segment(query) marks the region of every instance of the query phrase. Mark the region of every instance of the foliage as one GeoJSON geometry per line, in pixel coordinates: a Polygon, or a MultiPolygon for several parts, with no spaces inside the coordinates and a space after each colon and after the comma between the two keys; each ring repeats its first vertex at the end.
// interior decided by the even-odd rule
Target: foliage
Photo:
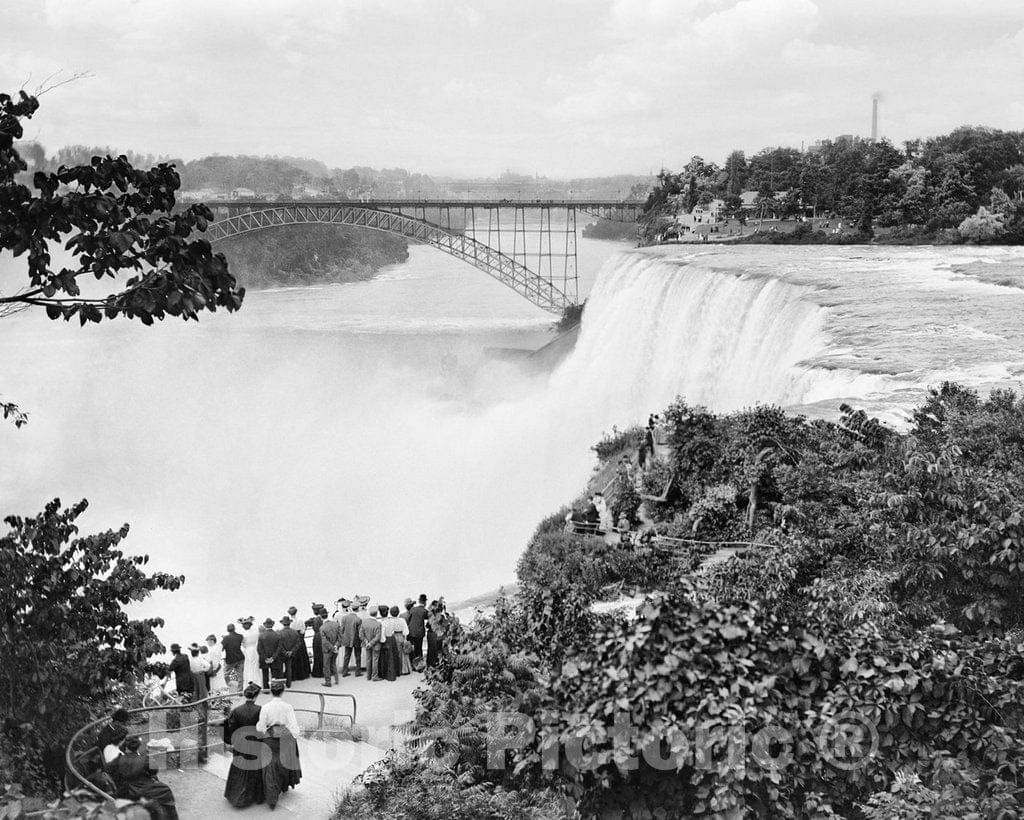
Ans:
{"type": "Polygon", "coordinates": [[[614,425],[610,434],[603,434],[601,440],[591,448],[597,455],[600,460],[607,461],[623,454],[633,454],[643,439],[644,432],[638,425],[634,425],[621,431],[614,425]]]}
{"type": "Polygon", "coordinates": [[[898,634],[880,634],[872,628],[850,628],[819,617],[812,628],[764,614],[755,604],[727,606],[699,600],[684,589],[679,594],[650,597],[636,626],[619,622],[604,626],[581,651],[568,655],[560,676],[552,680],[550,707],[562,745],[582,740],[595,765],[585,771],[566,759],[562,771],[588,814],[623,804],[672,805],[688,815],[706,815],[743,808],[756,816],[798,816],[805,794],[823,791],[836,806],[868,794],[889,781],[892,767],[927,762],[937,748],[975,765],[1010,774],[1016,770],[1020,748],[1018,730],[1024,664],[1018,655],[1024,646],[1005,641],[979,644],[936,633],[922,634],[910,645],[898,634]],[[802,753],[819,747],[829,717],[851,710],[877,733],[879,754],[859,756],[857,768],[830,765],[854,760],[802,753]],[[789,754],[758,765],[754,740],[764,727],[787,731],[789,754]],[[650,756],[666,740],[677,761],[664,772],[650,766],[650,756]],[[615,712],[627,715],[636,732],[625,738],[613,735],[615,712]],[[743,766],[728,762],[728,743],[738,743],[743,766]],[[633,772],[624,764],[632,755],[641,762],[633,772]]]}
{"type": "Polygon", "coordinates": [[[904,434],[844,404],[836,421],[812,421],[763,405],[720,416],[677,400],[665,411],[671,453],[667,465],[680,489],[659,506],[658,536],[685,539],[696,521],[707,544],[675,547],[653,539],[634,553],[560,531],[563,511],[543,521],[519,563],[520,589],[514,599],[501,601],[493,618],[457,631],[448,661],[428,674],[415,725],[450,781],[393,786],[392,806],[408,791],[422,801],[436,789],[442,805],[451,782],[463,800],[472,789],[522,796],[546,788],[553,808],[559,793],[583,816],[688,816],[823,817],[1012,816],[1021,796],[1024,702],[1023,588],[1024,514],[1024,400],[1005,390],[984,399],[958,385],[944,384],[930,392],[904,434]],[[536,728],[505,754],[506,768],[488,767],[481,742],[494,712],[517,713],[536,728]],[[608,588],[646,592],[638,621],[596,614],[589,608],[608,588]],[[694,572],[715,541],[736,540],[738,531],[757,543],[723,563],[694,572]]]}
{"type": "Polygon", "coordinates": [[[858,807],[866,820],[925,820],[929,818],[959,818],[964,817],[1009,819],[1019,817],[1019,807],[1024,796],[1021,790],[1002,780],[987,778],[978,770],[967,767],[947,754],[938,754],[925,768],[925,780],[914,770],[900,770],[888,790],[876,793],[858,807]]]}
{"type": "Polygon", "coordinates": [[[298,286],[321,282],[342,283],[369,279],[383,266],[405,261],[408,257],[408,246],[404,239],[384,233],[330,225],[298,225],[283,227],[253,235],[238,236],[223,243],[223,250],[240,280],[251,287],[298,286]]]}
{"type": "Polygon", "coordinates": [[[584,303],[567,305],[564,309],[561,317],[555,325],[555,330],[560,333],[565,332],[581,324],[586,301],[582,302],[584,303]]]}
{"type": "Polygon", "coordinates": [[[140,804],[130,800],[117,800],[115,806],[110,806],[97,802],[93,795],[83,790],[71,791],[55,801],[45,801],[39,798],[27,797],[22,791],[19,785],[9,785],[4,787],[0,797],[0,816],[7,820],[25,820],[42,817],[46,820],[71,820],[71,818],[88,818],[92,820],[148,820],[151,816],[148,810],[140,804]]]}
{"type": "Polygon", "coordinates": [[[983,206],[980,206],[976,214],[966,218],[957,226],[961,235],[968,239],[977,241],[990,240],[1004,232],[1003,216],[997,213],[993,213],[983,206]]]}
{"type": "Polygon", "coordinates": [[[960,233],[952,230],[957,242],[961,234],[975,240],[1018,242],[1024,239],[1024,208],[1014,207],[1011,198],[1024,189],[1024,132],[965,126],[939,137],[905,143],[902,151],[884,139],[875,142],[851,137],[820,141],[804,152],[784,147],[767,148],[749,157],[741,151],[731,152],[722,170],[695,157],[678,173],[663,168],[644,206],[645,236],[651,236],[658,217],[682,209],[689,212],[695,203],[717,198],[724,201],[726,214],[740,215],[740,192],[757,192],[757,199],[748,213],[765,217],[825,216],[843,222],[847,229],[836,234],[813,230],[803,223],[793,232],[761,232],[744,240],[751,243],[844,243],[872,241],[877,226],[893,230],[898,237],[926,236],[933,240],[948,238],[944,232],[964,225],[960,233]],[[991,215],[978,210],[994,187],[1003,193],[992,198],[991,215]]]}
{"type": "Polygon", "coordinates": [[[621,516],[625,515],[631,527],[639,523],[639,510],[642,503],[642,499],[635,486],[634,482],[629,474],[620,469],[610,509],[613,519],[617,526],[621,516]]]}
{"type": "Polygon", "coordinates": [[[3,730],[4,748],[22,751],[7,752],[18,765],[7,772],[31,792],[46,791],[48,784],[41,779],[41,765],[53,775],[59,768],[59,749],[75,726],[81,726],[107,705],[119,684],[130,683],[143,673],[147,656],[165,651],[153,632],[163,619],[130,620],[124,608],[158,590],[175,590],[185,579],[163,573],[146,574],[143,569],[149,556],[126,556],[120,548],[129,528],[81,537],[76,521],[86,508],[86,501],[61,511],[59,500],[53,500],[40,515],[28,518],[12,516],[4,520],[11,529],[0,541],[0,560],[5,570],[0,595],[4,617],[0,643],[0,706],[6,718],[3,730]]]}
{"type": "Polygon", "coordinates": [[[173,166],[163,163],[148,171],[137,169],[124,157],[93,157],[88,165],[62,166],[54,173],[37,170],[32,179],[33,190],[16,179],[28,167],[13,145],[23,132],[21,120],[30,118],[38,108],[38,100],[20,91],[17,99],[0,93],[0,251],[11,251],[15,257],[28,254],[28,289],[0,299],[0,304],[44,307],[50,319],[77,317],[82,324],[123,316],[149,324],[168,315],[194,320],[202,310],[238,310],[245,292],[237,287],[223,255],[213,253],[208,241],[189,237],[204,230],[213,217],[203,204],[173,211],[180,180],[173,166]],[[118,292],[96,298],[83,295],[81,278],[115,279],[123,272],[132,272],[118,292]],[[76,260],[73,267],[56,270],[51,265],[50,245],[60,241],[76,260]]]}
{"type": "Polygon", "coordinates": [[[703,489],[688,510],[688,516],[692,523],[692,532],[694,536],[719,532],[735,514],[737,491],[734,485],[728,484],[719,484],[703,489]]]}
{"type": "Polygon", "coordinates": [[[9,402],[0,402],[0,409],[4,420],[9,420],[14,424],[16,428],[20,428],[26,424],[28,420],[28,414],[21,410],[16,404],[9,402]]]}
{"type": "Polygon", "coordinates": [[[391,758],[384,774],[380,779],[364,779],[365,791],[351,792],[339,802],[332,817],[338,820],[354,817],[378,820],[559,820],[570,817],[560,806],[555,794],[546,790],[507,790],[488,781],[466,786],[450,773],[426,766],[417,758],[391,758]]]}

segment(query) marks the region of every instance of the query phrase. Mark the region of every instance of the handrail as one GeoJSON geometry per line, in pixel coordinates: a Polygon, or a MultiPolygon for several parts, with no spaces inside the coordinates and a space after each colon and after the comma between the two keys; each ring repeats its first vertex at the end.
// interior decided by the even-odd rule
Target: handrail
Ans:
{"type": "MultiPolygon", "coordinates": [[[[114,802],[116,798],[103,790],[87,779],[78,771],[73,750],[75,743],[83,737],[85,733],[96,728],[109,720],[109,715],[90,722],[74,733],[66,746],[65,755],[65,764],[68,772],[83,786],[104,801],[114,802]]],[[[129,715],[174,709],[191,709],[215,699],[219,700],[223,696],[212,696],[205,699],[184,704],[172,704],[163,706],[145,707],[126,710],[129,715]]],[[[148,730],[145,734],[149,734],[148,730]]]]}
{"type": "MultiPolygon", "coordinates": [[[[74,746],[88,732],[95,729],[109,720],[109,716],[105,716],[88,723],[73,734],[65,748],[65,763],[67,771],[87,790],[91,792],[102,801],[113,803],[116,799],[83,776],[77,768],[77,756],[74,751],[74,746]]],[[[320,706],[319,710],[292,707],[298,712],[318,714],[317,732],[334,731],[324,729],[324,717],[326,713],[326,698],[349,698],[352,703],[352,714],[334,713],[340,718],[349,718],[350,726],[354,727],[356,722],[357,706],[356,697],[350,693],[311,692],[286,690],[284,694],[317,696],[320,706]]],[[[219,693],[200,700],[183,703],[175,703],[155,705],[126,710],[130,716],[138,714],[149,714],[154,712],[181,711],[193,709],[202,705],[208,709],[210,702],[237,698],[241,693],[219,693]]],[[[202,726],[219,725],[224,722],[208,719],[197,723],[180,726],[172,731],[178,732],[202,726]]],[[[146,729],[132,733],[140,737],[149,737],[155,730],[146,729]]],[[[195,748],[207,750],[219,743],[203,743],[195,748]]]]}

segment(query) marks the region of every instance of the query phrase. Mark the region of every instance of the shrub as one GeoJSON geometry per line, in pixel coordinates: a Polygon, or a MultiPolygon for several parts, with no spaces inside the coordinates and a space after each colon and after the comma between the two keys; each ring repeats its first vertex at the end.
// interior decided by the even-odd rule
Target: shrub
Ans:
{"type": "Polygon", "coordinates": [[[603,462],[626,453],[631,454],[636,450],[643,439],[643,430],[638,426],[633,426],[624,430],[620,430],[613,426],[611,434],[603,434],[601,440],[591,448],[603,462]]]}
{"type": "Polygon", "coordinates": [[[519,759],[538,766],[542,747],[556,739],[564,750],[582,741],[595,765],[581,768],[566,757],[561,770],[562,781],[587,815],[622,807],[700,816],[740,810],[759,816],[798,817],[806,797],[815,792],[843,811],[891,783],[893,771],[908,765],[926,765],[940,750],[971,765],[1012,776],[1023,749],[1019,722],[1024,713],[1024,646],[1005,641],[979,641],[934,631],[906,640],[905,635],[836,623],[820,612],[807,619],[787,620],[765,613],[756,605],[723,605],[682,590],[679,594],[650,596],[638,624],[604,623],[589,642],[567,655],[560,675],[552,679],[547,712],[557,720],[519,759]],[[833,741],[831,718],[852,711],[871,736],[859,751],[851,746],[821,746],[823,736],[833,741]],[[766,727],[785,731],[788,754],[757,765],[756,737],[766,727]],[[669,771],[658,771],[643,754],[662,749],[678,756],[669,771]],[[615,713],[628,717],[633,735],[615,734],[615,713]],[[726,757],[730,743],[735,744],[742,766],[726,757]],[[619,766],[633,755],[639,763],[635,771],[619,766]]]}

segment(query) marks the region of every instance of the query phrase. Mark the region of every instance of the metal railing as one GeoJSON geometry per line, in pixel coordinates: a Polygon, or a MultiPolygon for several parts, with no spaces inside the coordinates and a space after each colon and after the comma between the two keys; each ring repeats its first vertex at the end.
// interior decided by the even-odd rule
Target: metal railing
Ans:
{"type": "MultiPolygon", "coordinates": [[[[198,763],[206,761],[209,750],[223,746],[222,739],[209,742],[209,730],[222,727],[225,718],[223,714],[211,715],[211,705],[238,700],[240,692],[214,694],[199,701],[153,705],[127,710],[130,719],[142,715],[151,716],[157,713],[179,713],[193,711],[198,712],[198,720],[184,725],[140,728],[130,733],[142,739],[160,735],[180,734],[196,730],[198,738],[194,745],[185,746],[179,740],[174,751],[177,755],[195,753],[198,763]]],[[[348,721],[348,731],[355,727],[357,712],[357,702],[354,695],[347,693],[306,692],[286,690],[285,695],[317,697],[320,709],[293,707],[296,712],[317,715],[316,728],[304,730],[321,736],[346,732],[345,728],[324,727],[325,717],[330,716],[348,721]],[[327,711],[327,698],[337,698],[351,701],[351,714],[327,711]]],[[[83,757],[95,750],[95,737],[89,745],[82,746],[90,732],[95,732],[110,719],[106,716],[88,723],[73,734],[65,749],[66,780],[69,789],[82,787],[101,801],[113,802],[116,798],[91,781],[78,769],[83,757]]]]}

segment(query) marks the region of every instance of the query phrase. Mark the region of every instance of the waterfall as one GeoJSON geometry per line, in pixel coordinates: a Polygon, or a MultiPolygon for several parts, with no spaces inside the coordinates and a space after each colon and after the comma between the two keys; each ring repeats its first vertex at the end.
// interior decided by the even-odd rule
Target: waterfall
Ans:
{"type": "Polygon", "coordinates": [[[624,424],[645,418],[681,395],[689,402],[725,412],[757,403],[800,404],[811,384],[811,373],[801,362],[819,353],[825,345],[824,322],[826,310],[808,298],[811,289],[788,284],[781,279],[717,270],[702,262],[702,254],[665,256],[644,252],[622,254],[607,261],[588,300],[576,349],[551,377],[551,388],[559,393],[582,396],[581,410],[603,424],[624,424]]]}

